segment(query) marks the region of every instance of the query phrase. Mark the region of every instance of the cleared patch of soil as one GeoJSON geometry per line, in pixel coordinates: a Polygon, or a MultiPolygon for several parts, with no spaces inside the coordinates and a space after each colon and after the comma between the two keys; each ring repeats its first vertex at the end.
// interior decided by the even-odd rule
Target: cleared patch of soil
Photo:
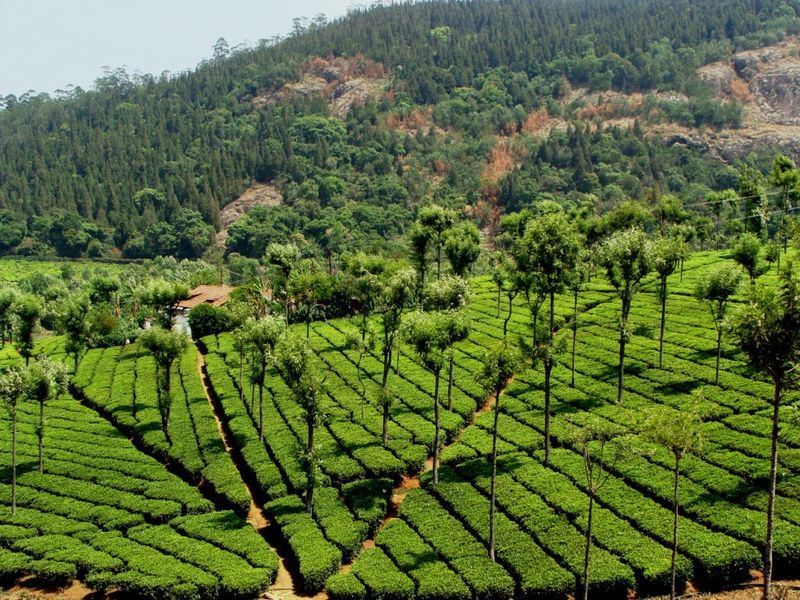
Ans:
{"type": "Polygon", "coordinates": [[[283,203],[283,198],[281,192],[273,183],[255,183],[238,198],[234,200],[221,209],[220,213],[221,229],[216,238],[217,244],[223,247],[228,236],[228,228],[235,222],[250,211],[254,206],[276,207],[283,203]]]}

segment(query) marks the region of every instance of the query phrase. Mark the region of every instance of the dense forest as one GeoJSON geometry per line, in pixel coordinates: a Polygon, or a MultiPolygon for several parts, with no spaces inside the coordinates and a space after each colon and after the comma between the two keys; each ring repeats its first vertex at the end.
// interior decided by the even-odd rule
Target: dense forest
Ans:
{"type": "Polygon", "coordinates": [[[295,30],[284,40],[264,40],[255,48],[233,48],[219,39],[212,56],[193,71],[173,76],[132,75],[119,68],[98,79],[92,91],[73,88],[56,93],[0,98],[0,252],[22,255],[105,256],[121,252],[130,259],[170,254],[183,259],[202,255],[220,224],[220,210],[254,182],[269,182],[279,187],[285,203],[279,208],[255,210],[231,229],[226,252],[261,257],[267,244],[302,234],[306,253],[323,254],[345,243],[358,249],[390,249],[414,220],[417,207],[431,201],[467,211],[481,227],[544,196],[578,204],[583,195],[592,194],[601,208],[627,197],[644,199],[652,191],[677,193],[694,200],[735,183],[737,171],[696,151],[651,140],[642,126],[601,130],[587,126],[577,108],[564,102],[573,86],[622,91],[677,91],[689,97],[679,108],[664,100],[653,113],[699,127],[736,127],[741,121],[741,106],[714,101],[694,73],[699,65],[727,58],[732,51],[769,44],[800,30],[796,0],[746,0],[663,2],[655,0],[478,1],[470,2],[425,2],[357,9],[335,22],[296,20],[295,30]],[[332,117],[324,98],[313,95],[277,95],[272,102],[256,102],[299,80],[314,57],[355,57],[360,65],[377,65],[388,81],[381,96],[353,106],[343,119],[332,117]],[[533,111],[543,111],[566,120],[569,128],[522,140],[524,163],[487,187],[482,168],[498,137],[521,132],[533,111]],[[388,125],[425,110],[431,120],[413,131],[388,125]]]}

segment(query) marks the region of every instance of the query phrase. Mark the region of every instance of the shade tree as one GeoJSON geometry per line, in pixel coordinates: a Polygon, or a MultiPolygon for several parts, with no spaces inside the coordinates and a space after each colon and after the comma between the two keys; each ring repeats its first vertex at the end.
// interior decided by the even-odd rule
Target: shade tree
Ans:
{"type": "Polygon", "coordinates": [[[273,298],[280,297],[286,323],[289,321],[289,290],[288,285],[291,274],[301,261],[301,254],[299,248],[293,243],[270,243],[266,250],[265,261],[270,268],[270,275],[273,298]]]}
{"type": "Polygon", "coordinates": [[[437,279],[441,278],[441,265],[442,251],[444,247],[446,232],[452,228],[455,222],[456,216],[455,212],[436,204],[432,204],[421,208],[418,215],[417,222],[426,232],[435,252],[437,271],[437,279]]]}
{"type": "Polygon", "coordinates": [[[17,411],[19,403],[23,401],[28,394],[30,383],[27,368],[18,366],[13,366],[0,373],[0,400],[8,413],[11,423],[11,514],[16,515],[17,479],[17,411]]]}
{"type": "Polygon", "coordinates": [[[707,304],[711,313],[716,331],[716,352],[715,385],[719,384],[721,349],[723,335],[726,329],[726,319],[728,304],[740,285],[742,274],[740,270],[731,264],[725,264],[708,273],[704,278],[699,281],[695,290],[695,298],[707,304]]]}
{"type": "Polygon", "coordinates": [[[575,387],[575,367],[578,321],[578,309],[579,297],[588,279],[588,274],[591,268],[590,264],[591,256],[589,252],[584,249],[580,253],[574,270],[567,276],[566,285],[572,294],[573,298],[573,312],[571,322],[572,335],[571,356],[571,387],[575,387]]]}
{"type": "Polygon", "coordinates": [[[382,329],[382,366],[381,389],[379,401],[382,408],[382,438],[384,446],[388,443],[388,430],[389,412],[393,399],[393,395],[388,384],[393,352],[398,342],[398,335],[401,330],[404,310],[410,306],[414,298],[417,275],[413,269],[405,268],[394,273],[383,283],[376,311],[380,314],[382,329]]]}
{"type": "Polygon", "coordinates": [[[25,360],[27,366],[33,353],[34,345],[34,336],[44,312],[44,308],[40,300],[32,294],[27,293],[19,296],[13,304],[13,312],[16,318],[15,343],[19,353],[25,360]]]}
{"type": "Polygon", "coordinates": [[[679,238],[672,236],[658,238],[653,245],[653,267],[659,278],[660,325],[659,342],[659,368],[663,367],[663,352],[666,318],[666,306],[668,294],[668,279],[675,271],[682,259],[683,253],[683,241],[679,238]]]}
{"type": "Polygon", "coordinates": [[[797,204],[800,199],[800,172],[793,160],[786,156],[779,154],[774,158],[769,180],[772,185],[778,188],[777,207],[780,212],[780,221],[778,231],[781,243],[785,253],[788,243],[788,231],[789,213],[797,204]]]}
{"type": "Polygon", "coordinates": [[[164,329],[171,328],[172,312],[179,301],[188,297],[190,288],[184,283],[159,278],[149,280],[137,288],[136,295],[139,302],[145,307],[149,308],[158,326],[164,329]]]}
{"type": "MultiPolygon", "coordinates": [[[[581,239],[576,229],[562,211],[545,213],[529,221],[522,238],[515,246],[515,257],[518,266],[525,275],[536,281],[538,290],[549,299],[549,320],[543,343],[539,345],[535,340],[532,349],[535,355],[541,358],[544,367],[545,419],[544,429],[545,447],[545,464],[549,464],[550,452],[550,382],[556,354],[555,335],[555,295],[563,291],[568,277],[575,271],[581,248],[581,239]]],[[[534,320],[534,331],[537,326],[534,320]]]]}
{"type": "Polygon", "coordinates": [[[671,453],[673,460],[673,493],[672,502],[673,514],[671,560],[671,587],[670,600],[675,600],[677,592],[677,567],[680,508],[680,492],[679,488],[681,473],[681,462],[686,455],[701,453],[704,443],[704,438],[702,432],[702,422],[697,410],[682,410],[662,409],[649,415],[644,422],[643,432],[646,439],[666,449],[671,453]]]}
{"type": "Polygon", "coordinates": [[[434,377],[433,401],[434,407],[434,438],[432,451],[433,457],[433,480],[434,484],[438,483],[440,443],[440,384],[441,372],[447,358],[447,353],[455,338],[468,328],[467,317],[460,311],[435,312],[427,313],[418,311],[409,315],[403,326],[403,336],[405,340],[415,351],[424,367],[430,371],[434,377]]]}
{"type": "Polygon", "coordinates": [[[315,447],[315,435],[316,427],[321,417],[320,399],[323,395],[325,377],[307,341],[286,331],[281,337],[275,348],[275,365],[280,375],[291,391],[296,402],[302,408],[307,432],[306,445],[303,461],[305,465],[307,482],[305,498],[305,505],[307,512],[312,513],[315,489],[319,486],[321,477],[320,460],[315,447]]]}
{"type": "MultiPolygon", "coordinates": [[[[431,283],[424,289],[424,306],[426,310],[441,311],[460,311],[465,308],[469,297],[469,285],[462,277],[446,276],[441,279],[431,283]]],[[[449,411],[452,407],[452,393],[454,381],[454,371],[455,357],[454,344],[465,339],[468,334],[468,328],[462,327],[456,327],[450,333],[451,338],[447,355],[448,368],[447,407],[449,411]]]]}
{"type": "Polygon", "coordinates": [[[17,292],[12,288],[7,287],[0,290],[0,347],[5,347],[6,342],[11,340],[14,320],[14,307],[17,297],[17,292]]]}
{"type": "Polygon", "coordinates": [[[584,556],[582,573],[579,580],[582,588],[581,596],[583,600],[588,600],[591,574],[590,573],[594,506],[598,494],[609,480],[616,465],[623,457],[626,449],[621,442],[617,431],[605,426],[589,422],[574,434],[573,445],[577,447],[583,459],[585,482],[588,500],[587,520],[584,535],[584,556]]]}
{"type": "Polygon", "coordinates": [[[764,285],[752,286],[747,300],[737,313],[733,327],[739,346],[746,356],[750,366],[770,377],[773,385],[773,396],[771,402],[771,440],[769,490],[766,519],[766,533],[764,545],[764,579],[763,600],[770,600],[774,564],[773,560],[775,509],[777,482],[780,423],[780,409],[787,389],[793,387],[798,381],[797,369],[800,364],[800,280],[789,267],[781,275],[779,290],[764,285]]]}
{"type": "Polygon", "coordinates": [[[258,422],[259,440],[263,442],[264,438],[264,421],[263,417],[264,401],[264,391],[266,375],[277,344],[286,329],[285,322],[279,317],[269,315],[263,319],[250,319],[243,325],[244,337],[244,342],[252,353],[251,370],[251,379],[258,387],[258,422]]]}
{"type": "Polygon", "coordinates": [[[619,348],[617,402],[621,402],[624,394],[624,370],[626,345],[631,335],[628,323],[632,302],[646,275],[652,270],[652,243],[642,229],[632,228],[615,233],[603,243],[598,257],[600,264],[604,267],[608,280],[615,289],[621,301],[619,327],[619,348]]]}
{"type": "Polygon", "coordinates": [[[162,424],[162,429],[168,444],[172,446],[172,439],[169,432],[169,426],[172,398],[171,391],[171,372],[173,363],[185,352],[188,346],[188,339],[181,333],[157,327],[153,327],[142,334],[138,340],[142,347],[152,354],[156,365],[156,382],[158,407],[162,424]]]}
{"type": "Polygon", "coordinates": [[[481,251],[481,241],[480,232],[475,224],[467,220],[454,226],[445,233],[444,252],[451,266],[452,271],[456,276],[464,277],[479,258],[481,251]]]}
{"type": "Polygon", "coordinates": [[[38,421],[36,427],[36,432],[38,443],[38,469],[41,474],[44,470],[45,407],[47,403],[66,392],[69,378],[62,363],[51,361],[46,358],[40,358],[27,369],[28,382],[27,399],[38,404],[38,421]]]}
{"type": "Polygon", "coordinates": [[[522,355],[516,347],[504,340],[501,344],[485,355],[479,381],[494,398],[492,436],[490,500],[489,519],[489,556],[495,562],[496,538],[496,490],[497,468],[497,448],[501,393],[515,373],[522,366],[522,355]]]}
{"type": "Polygon", "coordinates": [[[65,337],[65,353],[73,355],[74,363],[74,372],[77,372],[80,357],[87,347],[88,327],[87,319],[90,309],[90,304],[88,296],[79,294],[68,299],[60,310],[57,320],[58,329],[65,337]]]}
{"type": "Polygon", "coordinates": [[[761,275],[765,273],[767,268],[763,260],[761,243],[758,237],[751,233],[743,233],[735,242],[731,250],[731,258],[744,269],[748,276],[751,284],[761,275]]]}

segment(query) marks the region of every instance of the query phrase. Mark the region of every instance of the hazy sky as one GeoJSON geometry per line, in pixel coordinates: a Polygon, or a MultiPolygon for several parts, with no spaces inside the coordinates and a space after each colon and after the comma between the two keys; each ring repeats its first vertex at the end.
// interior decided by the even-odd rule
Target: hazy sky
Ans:
{"type": "Polygon", "coordinates": [[[88,89],[96,78],[102,75],[102,66],[116,67],[125,66],[130,70],[158,75],[165,70],[177,72],[192,68],[211,55],[211,48],[218,38],[224,37],[231,47],[243,41],[252,41],[290,33],[294,17],[312,17],[321,12],[331,18],[342,15],[355,0],[27,0],[0,0],[0,96],[12,93],[19,96],[31,89],[48,93],[71,84],[88,89]]]}

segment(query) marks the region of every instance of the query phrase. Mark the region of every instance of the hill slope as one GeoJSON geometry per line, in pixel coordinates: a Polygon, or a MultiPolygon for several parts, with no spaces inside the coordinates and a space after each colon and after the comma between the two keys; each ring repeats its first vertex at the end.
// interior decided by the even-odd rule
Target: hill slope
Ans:
{"type": "MultiPolygon", "coordinates": [[[[337,241],[325,236],[336,221],[345,226],[350,247],[383,248],[409,225],[415,207],[432,194],[440,202],[472,207],[471,213],[484,220],[515,203],[502,193],[505,169],[486,178],[500,190],[487,190],[481,174],[496,137],[522,131],[534,112],[561,119],[570,130],[583,131],[584,115],[565,102],[574,88],[630,93],[666,90],[687,95],[686,107],[665,101],[656,107],[671,120],[696,126],[731,127],[742,122],[739,102],[717,103],[695,70],[708,63],[728,60],[732,52],[765,46],[799,30],[796,3],[779,0],[702,0],[677,3],[658,0],[600,0],[590,3],[574,0],[478,0],[471,2],[426,2],[360,9],[332,23],[301,26],[286,40],[232,53],[222,44],[195,71],[170,78],[140,77],[118,70],[98,80],[93,91],[74,90],[65,98],[6,96],[0,118],[0,252],[25,254],[100,255],[117,248],[132,256],[159,254],[194,256],[206,250],[213,228],[221,227],[220,210],[256,182],[279,186],[287,206],[265,212],[231,232],[229,250],[260,256],[265,242],[299,231],[311,242],[310,251],[337,241]]],[[[615,133],[613,142],[581,140],[586,135],[570,133],[518,151],[516,157],[535,156],[546,184],[534,191],[564,197],[571,192],[599,192],[614,182],[628,195],[641,195],[647,187],[683,193],[695,184],[712,187],[729,182],[733,174],[695,149],[665,149],[635,129],[615,133]],[[578,173],[576,178],[550,174],[566,168],[578,173]],[[677,165],[694,164],[677,174],[677,165]],[[648,167],[630,165],[632,157],[648,167]]]]}

